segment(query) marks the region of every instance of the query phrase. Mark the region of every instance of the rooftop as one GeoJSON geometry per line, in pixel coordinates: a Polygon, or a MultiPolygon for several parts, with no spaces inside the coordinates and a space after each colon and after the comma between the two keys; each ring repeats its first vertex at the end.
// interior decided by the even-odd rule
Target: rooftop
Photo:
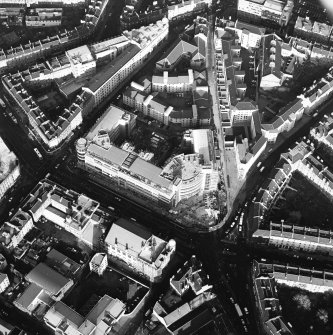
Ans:
{"type": "Polygon", "coordinates": [[[79,47],[66,51],[66,53],[70,60],[75,64],[82,63],[82,64],[90,62],[94,60],[94,59],[87,45],[84,45],[79,47]]]}
{"type": "Polygon", "coordinates": [[[141,50],[140,47],[134,44],[130,44],[120,55],[105,66],[99,69],[93,77],[88,80],[87,88],[93,92],[97,91],[100,87],[123,67],[130,60],[141,50]]]}
{"type": "Polygon", "coordinates": [[[70,279],[66,278],[62,275],[48,266],[44,263],[40,263],[26,275],[26,279],[32,283],[36,284],[47,292],[53,295],[57,295],[70,281],[70,279]]]}

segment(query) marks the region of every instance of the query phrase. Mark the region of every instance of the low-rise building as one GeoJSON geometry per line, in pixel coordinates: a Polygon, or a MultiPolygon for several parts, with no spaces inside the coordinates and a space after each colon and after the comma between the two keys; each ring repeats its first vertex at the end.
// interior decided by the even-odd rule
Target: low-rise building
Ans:
{"type": "Polygon", "coordinates": [[[164,1],[155,1],[144,9],[140,0],[133,5],[128,4],[124,7],[120,17],[120,23],[122,30],[127,30],[135,28],[139,28],[139,27],[148,25],[164,18],[164,17],[168,17],[168,7],[164,1]]]}
{"type": "Polygon", "coordinates": [[[54,224],[64,229],[76,237],[81,239],[86,245],[93,249],[98,247],[99,239],[103,233],[100,224],[102,221],[102,213],[99,209],[100,203],[82,194],[80,194],[72,190],[68,190],[58,185],[48,181],[42,181],[37,186],[30,194],[27,200],[22,207],[24,211],[29,213],[35,222],[38,222],[42,216],[54,224]]]}
{"type": "Polygon", "coordinates": [[[333,69],[331,67],[327,74],[296,99],[284,107],[280,109],[275,117],[267,121],[263,121],[261,125],[262,127],[262,134],[271,142],[275,142],[279,134],[283,132],[287,132],[294,128],[296,122],[301,118],[304,113],[309,115],[313,114],[316,109],[330,97],[333,95],[333,77],[332,73],[333,69]]]}
{"type": "Polygon", "coordinates": [[[307,40],[311,42],[316,42],[328,45],[330,43],[330,39],[332,32],[332,26],[319,22],[315,21],[311,21],[308,17],[302,17],[298,16],[294,28],[294,36],[307,40]]]}
{"type": "Polygon", "coordinates": [[[260,321],[262,325],[266,332],[273,335],[277,335],[282,333],[288,335],[292,335],[293,334],[287,323],[285,321],[282,316],[282,309],[279,300],[277,292],[276,281],[273,274],[266,269],[265,264],[258,263],[257,261],[254,261],[253,266],[253,272],[254,292],[256,301],[259,308],[260,317],[260,321]]]}
{"type": "Polygon", "coordinates": [[[42,287],[32,282],[24,291],[21,295],[20,294],[14,302],[14,304],[17,308],[30,315],[37,313],[39,309],[43,308],[44,309],[49,307],[53,301],[48,294],[45,293],[42,287]]]}
{"type": "Polygon", "coordinates": [[[201,263],[193,255],[177,272],[170,280],[170,288],[155,304],[153,310],[153,315],[165,328],[171,334],[180,334],[184,332],[194,332],[198,329],[204,328],[206,324],[217,320],[217,316],[212,313],[212,304],[216,297],[211,291],[212,287],[209,282],[209,277],[202,269],[201,263]]]}
{"type": "Polygon", "coordinates": [[[25,276],[26,280],[42,288],[44,292],[48,295],[54,300],[58,301],[62,299],[67,291],[73,286],[74,282],[70,279],[65,277],[44,263],[40,263],[25,276]]]}
{"type": "Polygon", "coordinates": [[[261,27],[237,20],[235,23],[234,30],[235,30],[237,35],[240,40],[241,47],[247,49],[251,48],[252,49],[256,49],[260,47],[261,42],[262,38],[265,34],[265,28],[261,27]]]}
{"type": "Polygon", "coordinates": [[[153,281],[161,280],[164,270],[169,263],[176,249],[176,243],[173,239],[167,242],[152,234],[139,224],[120,218],[114,223],[105,239],[105,243],[108,254],[125,262],[131,266],[136,271],[148,277],[150,281],[155,282],[153,281]]]}
{"type": "Polygon", "coordinates": [[[192,255],[191,259],[185,262],[183,266],[179,269],[178,269],[177,273],[170,278],[170,286],[179,296],[183,296],[190,288],[197,296],[208,290],[212,289],[213,286],[209,283],[209,278],[202,268],[201,262],[197,259],[195,255],[192,255]]]}
{"type": "Polygon", "coordinates": [[[246,21],[252,22],[261,23],[270,27],[273,26],[273,27],[286,26],[290,20],[292,15],[293,5],[294,5],[292,0],[262,0],[258,1],[254,0],[238,0],[238,17],[246,21]]]}
{"type": "Polygon", "coordinates": [[[256,271],[271,278],[274,278],[278,284],[284,284],[291,287],[297,287],[311,292],[315,292],[322,293],[333,289],[333,273],[329,271],[323,270],[316,270],[313,268],[308,268],[290,265],[278,264],[271,264],[254,262],[256,263],[256,271]]]}
{"type": "Polygon", "coordinates": [[[204,13],[212,3],[212,0],[167,0],[168,10],[168,20],[180,20],[193,17],[204,13]]]}
{"type": "Polygon", "coordinates": [[[12,250],[17,247],[18,244],[22,241],[24,237],[33,227],[33,220],[29,214],[19,209],[10,219],[1,226],[0,231],[0,243],[8,250],[12,250]]]}
{"type": "Polygon", "coordinates": [[[114,325],[124,313],[125,309],[124,303],[117,299],[114,299],[107,295],[104,295],[89,312],[85,317],[84,317],[62,302],[60,300],[48,310],[44,317],[44,321],[48,327],[55,331],[55,333],[65,335],[70,335],[74,334],[78,335],[101,334],[105,334],[109,333],[114,325]]]}
{"type": "Polygon", "coordinates": [[[94,255],[89,263],[90,272],[91,271],[96,273],[100,276],[103,275],[103,274],[106,269],[108,265],[107,255],[104,253],[98,253],[94,255]]]}
{"type": "Polygon", "coordinates": [[[194,80],[193,70],[188,68],[188,75],[169,76],[169,73],[165,70],[162,75],[153,75],[152,80],[152,90],[156,92],[162,92],[175,93],[188,92],[193,90],[194,80]]]}
{"type": "Polygon", "coordinates": [[[14,153],[9,150],[9,149],[3,141],[0,136],[0,150],[1,154],[0,161],[0,165],[1,169],[0,174],[0,202],[8,190],[15,184],[17,180],[20,176],[20,167],[17,158],[14,153]]]}
{"type": "Polygon", "coordinates": [[[324,230],[298,226],[297,225],[287,224],[283,222],[277,223],[270,222],[269,227],[266,228],[262,226],[253,233],[252,238],[259,242],[271,245],[284,249],[290,249],[316,253],[319,254],[327,254],[331,255],[333,252],[333,237],[331,232],[324,230]]]}
{"type": "Polygon", "coordinates": [[[164,19],[148,26],[130,31],[124,31],[123,35],[127,37],[131,42],[129,46],[122,52],[122,56],[115,59],[109,64],[99,71],[90,79],[83,89],[93,95],[96,106],[101,104],[107,95],[108,95],[126,79],[146,61],[156,48],[161,45],[168,35],[169,28],[168,19],[164,19]]]}
{"type": "Polygon", "coordinates": [[[62,21],[62,8],[35,8],[31,9],[28,9],[28,10],[25,17],[25,23],[27,27],[49,27],[60,26],[62,21]]]}

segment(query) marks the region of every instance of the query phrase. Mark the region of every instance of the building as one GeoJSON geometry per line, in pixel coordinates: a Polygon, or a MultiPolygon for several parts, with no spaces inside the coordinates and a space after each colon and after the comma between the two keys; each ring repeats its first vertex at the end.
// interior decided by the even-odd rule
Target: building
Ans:
{"type": "Polygon", "coordinates": [[[310,134],[311,138],[317,141],[319,142],[317,143],[323,144],[323,145],[331,150],[333,150],[333,138],[332,134],[333,124],[333,117],[332,113],[329,115],[324,115],[325,119],[321,121],[319,125],[315,127],[310,130],[310,134]]]}
{"type": "Polygon", "coordinates": [[[170,71],[174,69],[178,65],[181,60],[186,59],[190,59],[190,65],[191,69],[199,70],[203,70],[206,66],[205,67],[206,53],[206,39],[204,34],[197,39],[192,42],[198,41],[198,45],[193,44],[188,42],[184,40],[179,39],[170,47],[169,51],[166,52],[166,56],[163,56],[163,58],[156,62],[156,69],[163,71],[170,71]]]}
{"type": "Polygon", "coordinates": [[[30,284],[24,291],[14,302],[14,305],[21,310],[26,313],[40,317],[44,315],[46,311],[54,302],[62,299],[66,293],[74,284],[72,279],[67,278],[44,263],[40,263],[27,274],[25,278],[30,284]]]}
{"type": "Polygon", "coordinates": [[[245,71],[241,70],[242,60],[240,56],[241,46],[238,42],[238,38],[235,31],[218,27],[215,30],[215,61],[217,92],[217,101],[218,107],[221,117],[221,124],[223,129],[224,137],[225,153],[228,159],[236,164],[238,173],[237,178],[243,179],[251,167],[258,159],[266,147],[267,141],[261,134],[260,119],[257,104],[253,101],[245,96],[247,86],[244,81],[245,71]]]}
{"type": "MultiPolygon", "coordinates": [[[[184,93],[185,97],[175,97],[175,92],[152,92],[149,94],[142,92],[140,87],[137,86],[137,84],[132,82],[130,87],[125,90],[123,94],[123,102],[127,105],[160,122],[166,125],[175,124],[179,125],[185,128],[200,126],[209,126],[211,123],[211,109],[209,99],[208,87],[199,87],[194,91],[184,93]],[[168,101],[169,97],[178,98],[179,104],[184,106],[179,106],[175,107],[170,105],[168,101]],[[192,102],[191,105],[185,103],[185,99],[192,102]]],[[[184,87],[185,85],[180,84],[179,87],[184,87]]],[[[172,87],[176,90],[176,85],[172,87]]]]}
{"type": "Polygon", "coordinates": [[[168,8],[164,1],[155,1],[147,7],[143,7],[141,1],[136,2],[133,7],[133,4],[128,4],[124,7],[120,17],[120,23],[122,30],[128,30],[141,27],[142,26],[146,26],[159,20],[163,19],[164,17],[168,17],[168,8]]]}
{"type": "Polygon", "coordinates": [[[0,154],[1,152],[0,161],[0,201],[11,187],[14,185],[20,176],[20,167],[17,158],[14,153],[9,150],[9,149],[0,137],[0,154]]]}
{"type": "Polygon", "coordinates": [[[60,8],[35,8],[31,9],[28,9],[25,18],[25,23],[27,27],[51,27],[60,26],[62,21],[62,9],[60,8]]]}
{"type": "Polygon", "coordinates": [[[197,259],[195,255],[192,255],[191,259],[185,262],[182,268],[178,269],[177,273],[170,278],[170,286],[174,291],[174,292],[180,296],[182,296],[191,289],[195,294],[197,296],[208,290],[212,289],[212,285],[210,285],[208,276],[207,275],[202,268],[201,262],[197,259]]]}
{"type": "Polygon", "coordinates": [[[244,22],[237,20],[235,24],[234,28],[238,37],[240,40],[241,47],[247,49],[251,48],[252,49],[256,49],[260,47],[262,38],[265,34],[265,28],[257,26],[244,22]]]}
{"type": "Polygon", "coordinates": [[[44,289],[36,284],[31,283],[18,298],[14,301],[14,305],[19,309],[28,314],[31,315],[37,312],[37,314],[40,309],[44,309],[50,306],[52,301],[48,294],[44,293],[44,289]]]}
{"type": "MultiPolygon", "coordinates": [[[[23,45],[5,50],[0,49],[0,72],[3,73],[7,70],[14,70],[25,68],[35,63],[38,59],[42,59],[51,56],[56,52],[60,52],[82,43],[88,39],[94,32],[97,25],[99,25],[100,20],[104,15],[104,11],[108,1],[106,0],[89,0],[87,1],[77,0],[53,1],[53,5],[61,5],[58,7],[74,5],[86,5],[85,15],[80,25],[72,30],[65,30],[56,35],[50,36],[42,40],[33,41],[23,45]]],[[[38,7],[39,1],[5,0],[0,1],[5,4],[6,12],[2,13],[0,10],[0,15],[10,16],[14,18],[15,24],[22,25],[25,8],[38,7]],[[8,11],[9,8],[16,9],[8,11]]],[[[36,24],[40,21],[27,21],[32,24],[36,24]]],[[[49,17],[48,8],[43,11],[49,17]]],[[[41,2],[41,6],[45,6],[45,2],[41,2]]],[[[52,23],[58,23],[57,19],[52,23]]],[[[45,19],[45,24],[47,23],[45,19]]]]}
{"type": "Polygon", "coordinates": [[[44,317],[44,321],[48,327],[55,331],[55,333],[63,335],[69,335],[74,334],[78,335],[101,334],[108,334],[114,325],[124,313],[125,307],[124,303],[117,299],[114,299],[107,295],[104,295],[93,307],[85,317],[81,315],[62,302],[60,301],[56,302],[47,312],[44,317]]]}
{"type": "Polygon", "coordinates": [[[6,258],[2,255],[4,254],[0,254],[0,271],[4,271],[7,267],[8,264],[6,258]]]}
{"type": "MultiPolygon", "coordinates": [[[[45,5],[45,1],[41,0],[1,0],[0,4],[5,5],[12,6],[16,6],[16,5],[20,6],[24,6],[25,4],[28,8],[31,7],[40,7],[40,5],[45,5]]],[[[70,6],[74,6],[83,5],[85,1],[79,0],[53,0],[52,3],[53,5],[57,5],[57,7],[70,6]]]]}
{"type": "Polygon", "coordinates": [[[107,148],[116,140],[123,140],[127,138],[131,135],[134,128],[136,124],[136,115],[118,107],[111,104],[106,110],[99,120],[90,130],[86,138],[88,141],[92,141],[101,146],[107,148]]]}
{"type": "Polygon", "coordinates": [[[207,11],[208,7],[212,4],[212,0],[167,0],[168,10],[168,19],[174,21],[188,19],[202,14],[207,11]]]}
{"type": "Polygon", "coordinates": [[[152,234],[140,225],[121,218],[119,219],[112,225],[110,230],[105,239],[105,243],[108,254],[123,261],[132,267],[137,272],[146,276],[153,282],[161,279],[164,270],[169,263],[176,249],[176,243],[173,239],[167,242],[152,234]]]}
{"type": "MultiPolygon", "coordinates": [[[[14,330],[15,327],[12,325],[1,319],[0,320],[0,332],[5,335],[9,335],[9,334],[11,335],[16,334],[11,331],[14,330]]],[[[21,335],[20,333],[19,335],[21,335]]]]}
{"type": "MultiPolygon", "coordinates": [[[[205,192],[217,189],[218,172],[215,171],[213,163],[206,164],[201,158],[201,154],[185,155],[180,155],[173,158],[173,160],[162,169],[146,161],[140,157],[134,152],[129,152],[119,148],[112,144],[109,135],[102,133],[101,136],[92,136],[88,135],[86,139],[79,139],[76,147],[78,159],[81,167],[101,174],[119,187],[135,192],[161,206],[168,208],[176,206],[179,201],[183,200],[195,195],[201,195],[205,192]]],[[[93,133],[100,133],[103,128],[104,119],[102,117],[93,128],[93,133]]],[[[103,117],[107,117],[106,113],[103,117]]]]}
{"type": "Polygon", "coordinates": [[[145,62],[157,47],[161,45],[168,35],[169,26],[167,18],[157,22],[155,24],[130,31],[124,31],[123,35],[127,37],[131,42],[129,46],[122,52],[122,56],[115,59],[101,70],[96,73],[83,88],[83,90],[89,92],[94,98],[95,106],[100,105],[107,96],[126,79],[145,62]]]}
{"type": "Polygon", "coordinates": [[[294,31],[293,35],[311,42],[316,42],[327,45],[332,43],[331,42],[332,26],[322,23],[316,21],[312,21],[307,17],[303,18],[303,17],[298,16],[294,27],[294,31]]]}
{"type": "Polygon", "coordinates": [[[209,126],[211,122],[211,110],[206,73],[206,55],[208,23],[205,18],[197,17],[194,22],[185,32],[181,39],[179,38],[171,47],[163,58],[156,62],[156,69],[163,73],[157,73],[152,77],[151,90],[144,89],[139,85],[132,82],[131,84],[123,94],[123,102],[131,107],[134,107],[145,115],[149,116],[167,125],[172,123],[180,125],[184,127],[209,126]],[[189,68],[178,69],[177,76],[171,75],[171,70],[175,69],[183,59],[188,59],[190,62],[189,68]],[[168,104],[170,100],[176,102],[172,105],[168,104]]]}
{"type": "Polygon", "coordinates": [[[252,23],[260,23],[266,26],[271,27],[282,27],[287,25],[291,18],[294,4],[293,0],[238,0],[238,17],[243,20],[252,23]]]}
{"type": "Polygon", "coordinates": [[[263,136],[270,142],[275,142],[277,138],[280,133],[287,132],[294,128],[297,121],[301,119],[304,113],[305,109],[303,100],[300,98],[296,99],[280,109],[277,115],[276,115],[271,119],[267,121],[263,121],[261,124],[263,136]]]}
{"type": "Polygon", "coordinates": [[[65,277],[44,263],[40,263],[25,276],[26,280],[42,288],[44,292],[48,295],[54,300],[58,301],[62,299],[67,291],[73,286],[74,282],[70,279],[65,277]]]}
{"type": "Polygon", "coordinates": [[[254,232],[252,236],[253,239],[259,242],[275,246],[284,249],[290,249],[319,254],[327,254],[331,255],[333,247],[332,241],[332,232],[324,230],[298,226],[284,223],[285,222],[277,223],[270,222],[268,230],[261,227],[254,232]]]}
{"type": "Polygon", "coordinates": [[[262,44],[261,48],[262,52],[262,58],[259,67],[260,85],[260,89],[265,90],[270,90],[282,86],[285,81],[289,79],[293,78],[294,68],[295,64],[297,61],[297,57],[293,55],[288,44],[284,43],[276,34],[270,34],[266,35],[262,38],[262,44]]]}
{"type": "Polygon", "coordinates": [[[51,249],[46,255],[46,257],[44,261],[46,265],[47,265],[56,271],[64,276],[71,278],[74,282],[78,278],[81,273],[84,266],[79,264],[73,260],[55,249],[51,249]]]}
{"type": "Polygon", "coordinates": [[[66,51],[66,55],[70,63],[72,73],[75,78],[85,76],[92,76],[96,71],[96,61],[93,56],[91,52],[87,46],[84,45],[73,49],[66,51]]]}
{"type": "Polygon", "coordinates": [[[98,253],[94,255],[89,263],[90,272],[91,271],[96,273],[100,276],[103,275],[103,274],[106,269],[108,265],[107,255],[104,253],[98,253]]]}
{"type": "Polygon", "coordinates": [[[275,279],[278,284],[284,284],[288,286],[300,288],[311,292],[315,292],[322,293],[333,289],[333,273],[325,270],[321,271],[311,268],[304,268],[292,265],[272,264],[260,263],[256,262],[257,271],[270,277],[275,279]]]}
{"type": "MultiPolygon", "coordinates": [[[[100,141],[98,137],[91,137],[86,139],[79,139],[76,146],[78,159],[82,167],[96,172],[101,173],[116,185],[125,189],[141,194],[152,201],[162,206],[171,207],[178,203],[177,186],[180,181],[177,179],[169,179],[163,175],[163,170],[139,157],[135,152],[129,152],[117,147],[108,140],[100,141]]],[[[109,116],[106,113],[96,124],[93,129],[97,134],[101,126],[103,130],[104,118],[109,116]]]]}
{"type": "Polygon", "coordinates": [[[2,293],[8,288],[10,284],[9,279],[7,275],[8,274],[0,273],[0,293],[2,293]]]}
{"type": "Polygon", "coordinates": [[[102,228],[100,225],[103,220],[103,212],[99,209],[100,205],[98,202],[74,191],[72,191],[46,180],[39,183],[35,189],[30,194],[28,198],[22,207],[25,212],[30,214],[34,222],[38,222],[42,216],[54,224],[64,229],[78,238],[92,249],[97,248],[99,244],[99,239],[103,233],[102,228]]]}
{"type": "Polygon", "coordinates": [[[332,95],[333,91],[333,78],[332,74],[333,68],[331,68],[326,75],[308,89],[296,99],[284,107],[280,109],[276,116],[270,120],[264,121],[261,124],[263,136],[270,142],[275,142],[280,133],[289,131],[294,127],[296,122],[301,118],[304,113],[310,115],[314,113],[316,109],[332,95]]]}
{"type": "Polygon", "coordinates": [[[333,174],[319,157],[313,155],[314,148],[302,141],[298,143],[288,152],[281,155],[281,160],[272,174],[272,177],[260,190],[257,197],[257,209],[254,218],[256,230],[253,235],[253,238],[264,243],[272,244],[281,248],[291,248],[311,252],[330,253],[330,232],[322,230],[314,230],[307,227],[303,228],[295,226],[276,223],[272,223],[269,225],[265,224],[264,213],[272,208],[275,204],[281,193],[288,184],[294,172],[299,172],[312,183],[316,186],[330,198],[333,198],[333,174]]]}
{"type": "Polygon", "coordinates": [[[193,153],[200,155],[203,165],[209,166],[214,160],[213,156],[214,154],[214,143],[213,132],[208,129],[190,129],[186,130],[183,136],[183,140],[186,146],[190,146],[193,153]]]}
{"type": "MultiPolygon", "coordinates": [[[[186,155],[183,154],[173,157],[163,170],[163,174],[169,178],[177,178],[181,181],[178,185],[178,197],[179,201],[185,200],[195,196],[200,196],[206,193],[217,190],[217,186],[219,178],[218,171],[213,169],[212,162],[213,161],[205,162],[202,154],[190,154],[186,155]]],[[[209,148],[205,149],[209,151],[209,148]]]]}
{"type": "Polygon", "coordinates": [[[193,90],[194,82],[194,77],[192,69],[188,69],[188,75],[170,76],[169,75],[168,71],[164,71],[162,75],[153,75],[152,80],[152,90],[156,92],[164,92],[173,93],[188,92],[193,90]]]}
{"type": "Polygon", "coordinates": [[[26,234],[33,228],[33,220],[29,214],[19,209],[10,219],[1,226],[0,231],[0,243],[8,250],[14,250],[23,239],[26,234]]]}
{"type": "Polygon", "coordinates": [[[252,274],[252,278],[254,283],[256,304],[259,306],[260,320],[261,323],[266,332],[273,335],[278,335],[282,333],[288,335],[292,335],[293,334],[289,326],[284,320],[282,316],[282,309],[280,305],[278,295],[277,293],[276,280],[272,274],[265,266],[265,264],[258,263],[256,260],[253,264],[252,274]]]}
{"type": "MultiPolygon", "coordinates": [[[[201,263],[193,255],[177,272],[170,280],[170,288],[155,304],[153,308],[153,317],[157,319],[168,333],[178,335],[186,333],[194,333],[199,329],[204,332],[207,324],[218,320],[218,316],[214,314],[213,310],[218,311],[219,307],[214,304],[216,295],[210,291],[212,287],[209,282],[209,277],[202,269],[201,263]]],[[[208,335],[210,330],[206,330],[208,335]]]]}

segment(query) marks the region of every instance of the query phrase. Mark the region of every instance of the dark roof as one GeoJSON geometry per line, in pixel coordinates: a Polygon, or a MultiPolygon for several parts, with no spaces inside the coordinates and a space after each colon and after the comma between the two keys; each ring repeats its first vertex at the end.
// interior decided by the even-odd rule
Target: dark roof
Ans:
{"type": "Polygon", "coordinates": [[[108,64],[101,70],[96,73],[89,81],[87,85],[87,88],[94,92],[96,91],[107,81],[120,69],[127,63],[141,50],[140,47],[134,44],[130,44],[130,46],[123,51],[119,56],[108,64]]]}

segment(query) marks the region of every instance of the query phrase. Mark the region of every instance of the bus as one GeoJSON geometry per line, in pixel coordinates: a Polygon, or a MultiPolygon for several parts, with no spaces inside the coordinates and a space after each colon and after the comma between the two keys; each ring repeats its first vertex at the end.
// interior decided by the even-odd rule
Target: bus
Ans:
{"type": "Polygon", "coordinates": [[[0,105],[2,108],[6,108],[6,105],[4,101],[0,98],[0,105]]]}
{"type": "Polygon", "coordinates": [[[34,150],[40,160],[44,159],[43,158],[43,157],[37,148],[34,148],[34,150]]]}
{"type": "Polygon", "coordinates": [[[234,304],[236,310],[238,315],[240,316],[238,317],[242,317],[243,315],[243,314],[238,304],[236,304],[238,303],[234,304]]]}

